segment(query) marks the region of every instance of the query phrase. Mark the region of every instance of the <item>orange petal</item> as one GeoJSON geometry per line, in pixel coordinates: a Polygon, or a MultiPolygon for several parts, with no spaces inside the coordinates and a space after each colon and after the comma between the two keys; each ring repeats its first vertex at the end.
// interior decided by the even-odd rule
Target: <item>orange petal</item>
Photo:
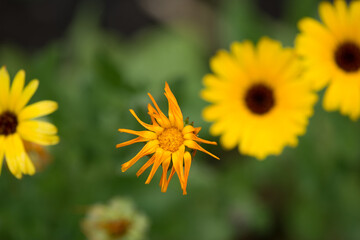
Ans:
{"type": "Polygon", "coordinates": [[[184,185],[184,178],[183,163],[183,159],[185,150],[185,146],[183,145],[181,145],[178,151],[174,152],[172,155],[172,159],[173,165],[177,174],[179,178],[182,189],[183,189],[184,185]]]}
{"type": "Polygon", "coordinates": [[[213,154],[209,152],[204,149],[194,141],[190,140],[185,140],[184,143],[185,146],[190,147],[188,148],[196,149],[205,153],[219,160],[221,160],[218,157],[213,154]]]}
{"type": "Polygon", "coordinates": [[[144,165],[140,168],[136,174],[138,178],[149,166],[150,166],[154,163],[155,159],[155,155],[157,154],[154,154],[144,165]]]}
{"type": "Polygon", "coordinates": [[[184,127],[182,131],[182,132],[184,135],[188,133],[194,132],[195,130],[195,129],[192,125],[188,125],[184,127]]]}
{"type": "Polygon", "coordinates": [[[168,118],[166,117],[157,104],[155,100],[151,94],[149,92],[148,95],[153,103],[159,115],[158,116],[160,120],[161,118],[162,126],[166,128],[170,127],[170,122],[168,118]]]}
{"type": "Polygon", "coordinates": [[[168,100],[169,106],[169,119],[171,123],[173,126],[177,126],[179,129],[183,129],[184,125],[183,120],[183,116],[180,108],[177,101],[170,88],[167,82],[165,84],[165,95],[168,100]]]}
{"type": "Polygon", "coordinates": [[[131,134],[135,135],[151,140],[156,139],[157,137],[156,133],[149,131],[137,131],[126,129],[118,129],[119,132],[122,132],[131,134]]]}
{"type": "Polygon", "coordinates": [[[191,165],[191,156],[189,152],[187,150],[184,155],[184,168],[185,166],[184,181],[185,181],[184,184],[183,194],[185,195],[187,194],[186,191],[187,183],[190,169],[191,165]]]}
{"type": "Polygon", "coordinates": [[[154,132],[159,133],[163,131],[163,130],[164,129],[159,126],[147,124],[140,120],[136,114],[131,108],[130,111],[131,113],[141,125],[147,129],[154,132]]]}
{"type": "Polygon", "coordinates": [[[168,170],[171,160],[170,158],[164,160],[162,164],[163,170],[162,176],[160,182],[161,191],[164,192],[166,192],[166,189],[164,188],[167,181],[167,174],[168,170]]]}
{"type": "Polygon", "coordinates": [[[201,128],[202,127],[197,127],[196,129],[195,127],[194,134],[196,135],[200,132],[201,128]]]}
{"type": "Polygon", "coordinates": [[[153,125],[159,126],[158,125],[157,121],[155,121],[156,116],[155,118],[155,116],[159,114],[157,112],[150,103],[149,105],[148,103],[148,113],[151,118],[153,125]]]}
{"type": "Polygon", "coordinates": [[[124,172],[133,165],[141,158],[145,156],[154,152],[155,152],[156,148],[158,148],[158,143],[160,143],[156,140],[155,140],[147,143],[140,151],[136,156],[127,162],[123,164],[122,165],[122,171],[124,172]]]}
{"type": "Polygon", "coordinates": [[[194,140],[195,141],[207,144],[216,145],[217,145],[217,142],[205,140],[206,139],[202,139],[198,137],[192,133],[188,133],[184,135],[184,139],[194,140]]]}
{"type": "Polygon", "coordinates": [[[162,150],[163,149],[158,148],[155,159],[154,164],[148,177],[145,183],[145,184],[149,184],[158,168],[162,162],[170,156],[170,152],[162,150]]]}
{"type": "Polygon", "coordinates": [[[165,183],[163,187],[163,191],[166,192],[168,187],[168,185],[170,181],[175,173],[175,169],[173,166],[172,169],[168,179],[165,183]]]}
{"type": "Polygon", "coordinates": [[[137,138],[121,143],[116,145],[116,148],[118,148],[126,146],[139,142],[143,142],[148,141],[148,140],[141,137],[137,137],[137,138]]]}

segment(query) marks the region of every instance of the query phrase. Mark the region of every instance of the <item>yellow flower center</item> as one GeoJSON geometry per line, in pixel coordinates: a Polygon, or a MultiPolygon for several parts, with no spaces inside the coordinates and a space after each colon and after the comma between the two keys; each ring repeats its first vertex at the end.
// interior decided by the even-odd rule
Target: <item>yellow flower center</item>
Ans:
{"type": "Polygon", "coordinates": [[[245,103],[249,110],[255,114],[261,115],[266,113],[270,111],[273,107],[275,104],[275,100],[273,92],[273,90],[267,86],[263,84],[255,84],[248,89],[245,96],[245,103]]]}
{"type": "Polygon", "coordinates": [[[163,131],[158,137],[159,144],[161,148],[167,151],[174,152],[176,152],[182,144],[183,144],[184,140],[182,132],[178,129],[174,127],[170,128],[168,128],[163,131]]]}
{"type": "Polygon", "coordinates": [[[335,52],[334,56],[336,64],[342,69],[347,72],[355,72],[359,70],[360,68],[360,49],[358,45],[352,42],[344,42],[338,46],[335,52]]]}
{"type": "Polygon", "coordinates": [[[15,133],[17,128],[18,123],[17,116],[14,114],[8,111],[7,111],[0,114],[0,135],[4,135],[6,136],[15,133]]]}

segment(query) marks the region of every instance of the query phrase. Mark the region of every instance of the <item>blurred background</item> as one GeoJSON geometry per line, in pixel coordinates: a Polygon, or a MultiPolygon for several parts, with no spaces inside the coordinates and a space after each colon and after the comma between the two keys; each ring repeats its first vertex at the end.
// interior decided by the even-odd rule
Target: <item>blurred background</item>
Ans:
{"type": "Polygon", "coordinates": [[[21,68],[26,70],[27,80],[39,78],[40,86],[32,102],[44,99],[56,100],[60,109],[47,118],[59,128],[60,144],[46,149],[48,155],[36,154],[33,158],[39,172],[31,177],[26,176],[20,181],[14,178],[4,166],[0,180],[0,240],[40,240],[87,239],[81,230],[80,224],[90,206],[95,203],[107,203],[114,195],[132,199],[138,210],[148,216],[150,226],[146,239],[157,240],[293,240],[320,240],[360,239],[360,125],[337,113],[326,113],[318,103],[305,136],[301,137],[297,149],[286,148],[281,156],[268,158],[263,162],[239,154],[237,150],[225,151],[220,147],[204,146],[220,158],[220,162],[199,152],[191,167],[187,196],[183,196],[178,179],[174,177],[166,194],[161,192],[159,186],[159,171],[149,186],[144,184],[148,171],[137,179],[136,174],[141,162],[122,174],[120,165],[132,158],[142,148],[141,144],[116,149],[115,144],[131,139],[130,135],[117,133],[118,128],[143,130],[127,109],[133,108],[143,120],[149,122],[146,106],[150,101],[146,94],[151,91],[163,111],[168,107],[163,91],[165,80],[169,83],[182,109],[185,118],[189,116],[196,126],[203,126],[200,137],[218,141],[207,133],[210,125],[201,119],[201,110],[208,104],[199,98],[203,76],[210,72],[208,61],[219,48],[228,49],[231,42],[249,39],[256,42],[263,34],[279,40],[286,46],[292,46],[297,32],[297,21],[305,16],[317,17],[318,0],[111,0],[99,1],[63,0],[0,0],[0,65],[6,65],[12,77],[21,68]]]}

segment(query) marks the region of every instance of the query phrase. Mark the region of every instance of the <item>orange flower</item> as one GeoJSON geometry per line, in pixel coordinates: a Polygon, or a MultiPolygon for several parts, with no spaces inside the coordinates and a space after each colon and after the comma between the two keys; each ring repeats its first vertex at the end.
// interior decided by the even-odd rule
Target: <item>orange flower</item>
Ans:
{"type": "Polygon", "coordinates": [[[146,131],[136,131],[125,129],[119,129],[120,132],[133,134],[139,137],[117,145],[118,148],[139,142],[147,142],[137,155],[129,161],[122,165],[122,171],[124,172],[137,162],[141,158],[147,155],[153,154],[150,158],[140,169],[137,173],[137,176],[141,175],[146,169],[153,165],[150,173],[145,183],[149,184],[160,165],[162,165],[163,171],[160,183],[161,191],[166,192],[169,182],[176,171],[179,178],[183,194],[187,194],[186,189],[192,158],[187,148],[201,151],[219,160],[219,158],[202,148],[197,142],[215,145],[218,143],[202,139],[197,136],[201,128],[195,128],[191,125],[184,126],[183,115],[175,97],[166,82],[165,87],[165,95],[168,100],[169,106],[169,117],[166,117],[159,107],[150,93],[148,94],[155,107],[148,103],[148,112],[152,121],[152,125],[142,122],[131,108],[130,111],[140,124],[148,130],[146,131]],[[167,174],[171,163],[172,165],[170,175],[167,174]]]}

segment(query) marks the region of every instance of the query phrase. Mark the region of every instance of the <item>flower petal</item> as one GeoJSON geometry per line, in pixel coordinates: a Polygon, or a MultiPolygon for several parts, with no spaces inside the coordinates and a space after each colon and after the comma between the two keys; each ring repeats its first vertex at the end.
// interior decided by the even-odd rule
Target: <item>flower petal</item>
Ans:
{"type": "Polygon", "coordinates": [[[9,109],[13,111],[15,110],[15,106],[19,99],[22,93],[24,87],[25,81],[25,74],[24,70],[19,70],[15,76],[10,92],[9,100],[8,105],[9,105],[9,109]]]}
{"type": "Polygon", "coordinates": [[[191,155],[187,150],[184,155],[184,166],[185,170],[184,175],[184,187],[183,192],[184,190],[183,194],[185,195],[187,194],[186,191],[187,183],[190,169],[191,165],[191,155]]]}
{"type": "Polygon", "coordinates": [[[209,152],[204,149],[194,141],[190,140],[185,140],[184,143],[184,145],[190,148],[198,150],[203,152],[219,160],[221,159],[219,158],[213,154],[209,152]]]}
{"type": "Polygon", "coordinates": [[[119,132],[122,132],[131,134],[139,136],[146,139],[152,140],[157,138],[157,136],[154,132],[148,131],[137,131],[126,129],[118,129],[119,132]]]}
{"type": "Polygon", "coordinates": [[[159,124],[164,127],[166,128],[170,127],[170,122],[168,118],[166,117],[157,104],[155,100],[151,94],[149,92],[148,95],[153,103],[156,109],[158,114],[153,116],[157,116],[157,120],[160,121],[159,124]]]}
{"type": "Polygon", "coordinates": [[[24,132],[29,131],[51,135],[57,134],[58,131],[55,125],[52,124],[47,122],[35,120],[26,120],[28,121],[23,121],[19,123],[18,130],[20,132],[24,132]]]}
{"type": "Polygon", "coordinates": [[[137,137],[137,138],[121,143],[116,145],[116,148],[118,148],[126,146],[139,142],[144,142],[149,140],[147,139],[145,139],[141,137],[137,137]]]}
{"type": "Polygon", "coordinates": [[[9,93],[10,81],[10,77],[8,72],[7,71],[5,66],[3,66],[0,70],[0,107],[4,107],[7,105],[9,93]]]}
{"type": "Polygon", "coordinates": [[[15,106],[14,109],[15,112],[18,113],[22,110],[32,97],[38,88],[39,82],[38,80],[34,79],[27,85],[22,93],[15,106]]]}
{"type": "Polygon", "coordinates": [[[5,138],[5,152],[6,162],[8,167],[10,171],[15,177],[19,179],[22,178],[22,175],[20,167],[19,160],[22,161],[22,158],[25,159],[25,152],[19,152],[20,149],[21,151],[21,146],[19,146],[19,144],[15,136],[18,134],[12,134],[14,135],[10,135],[5,138]]]}
{"type": "Polygon", "coordinates": [[[137,155],[127,162],[123,164],[122,165],[122,172],[124,172],[137,162],[139,159],[145,156],[155,152],[156,148],[157,148],[159,143],[157,140],[152,140],[154,141],[150,141],[136,154],[137,155]]]}
{"type": "Polygon", "coordinates": [[[179,178],[182,189],[184,189],[184,182],[185,184],[184,178],[183,163],[183,159],[185,150],[185,146],[183,145],[182,144],[177,152],[172,153],[172,159],[173,165],[177,174],[179,178]]]}
{"type": "Polygon", "coordinates": [[[138,171],[136,174],[138,178],[149,166],[150,166],[154,163],[155,159],[156,152],[138,171]]]}
{"type": "Polygon", "coordinates": [[[27,126],[29,125],[21,123],[18,128],[18,131],[21,136],[24,140],[42,145],[54,145],[58,143],[60,138],[56,135],[52,134],[47,134],[46,131],[50,129],[42,128],[32,128],[27,126]]]}
{"type": "Polygon", "coordinates": [[[147,129],[154,132],[159,133],[163,131],[163,128],[159,126],[153,125],[152,125],[145,123],[139,119],[135,112],[131,109],[130,110],[131,113],[141,125],[147,129]]]}
{"type": "Polygon", "coordinates": [[[158,168],[159,168],[160,164],[165,160],[170,157],[170,152],[162,150],[163,149],[159,148],[156,151],[155,156],[155,160],[153,166],[149,175],[145,183],[145,184],[149,184],[158,168]]]}
{"type": "Polygon", "coordinates": [[[2,168],[5,152],[5,147],[4,149],[5,145],[4,147],[5,143],[4,145],[5,140],[5,136],[1,135],[0,138],[0,176],[1,174],[2,168]]]}
{"type": "Polygon", "coordinates": [[[179,130],[183,129],[184,125],[183,116],[180,108],[177,101],[170,88],[167,82],[165,84],[165,95],[168,100],[169,110],[168,115],[169,113],[169,119],[172,126],[176,126],[179,130]]]}
{"type": "Polygon", "coordinates": [[[30,105],[26,107],[21,111],[19,115],[19,119],[20,121],[24,120],[31,119],[47,115],[52,113],[57,110],[58,106],[58,105],[55,101],[51,101],[45,100],[46,101],[41,101],[30,105]]]}
{"type": "Polygon", "coordinates": [[[161,191],[164,192],[166,192],[167,188],[164,187],[168,185],[166,184],[167,180],[167,174],[168,170],[171,160],[171,158],[168,158],[166,159],[162,162],[163,171],[162,176],[160,182],[161,191]]]}

